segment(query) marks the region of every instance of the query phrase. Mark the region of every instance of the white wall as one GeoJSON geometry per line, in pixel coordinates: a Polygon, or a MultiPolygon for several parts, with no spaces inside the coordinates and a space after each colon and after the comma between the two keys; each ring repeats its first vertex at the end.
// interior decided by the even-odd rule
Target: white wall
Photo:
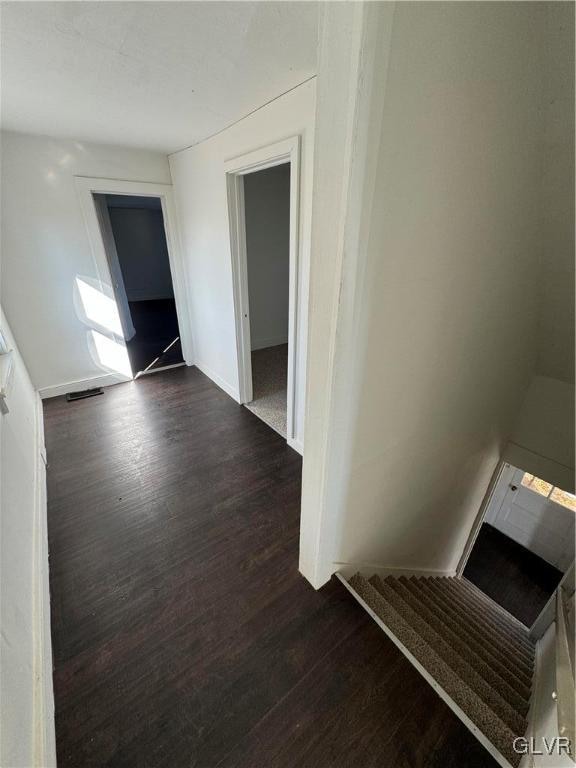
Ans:
{"type": "Polygon", "coordinates": [[[301,134],[300,235],[297,344],[298,354],[295,387],[297,401],[295,410],[296,434],[300,440],[303,432],[303,411],[305,380],[310,228],[311,213],[314,110],[315,106],[315,81],[309,81],[277,99],[215,136],[191,148],[169,156],[182,241],[183,256],[188,275],[196,364],[233,397],[238,398],[239,386],[233,302],[231,259],[224,161],[298,134],[301,134]]]}
{"type": "MultiPolygon", "coordinates": [[[[543,8],[540,4],[414,2],[364,9],[363,32],[358,37],[364,60],[358,80],[372,106],[363,113],[361,97],[350,113],[339,113],[339,84],[323,74],[331,54],[355,25],[329,16],[320,59],[318,102],[327,101],[338,118],[317,123],[317,147],[333,142],[331,153],[349,154],[351,188],[344,215],[344,255],[341,267],[325,269],[311,285],[311,307],[326,305],[326,292],[339,285],[332,360],[326,334],[318,333],[311,315],[310,356],[315,369],[328,368],[328,387],[318,387],[321,375],[310,381],[309,399],[331,401],[326,442],[310,455],[308,418],[303,490],[303,528],[310,528],[310,518],[321,516],[318,538],[330,542],[331,552],[316,552],[316,561],[301,557],[301,569],[317,585],[342,563],[446,572],[454,571],[492,473],[506,443],[535,362],[538,266],[541,253],[542,124],[541,65],[543,8]],[[338,144],[339,120],[349,123],[368,151],[360,176],[369,183],[353,185],[362,148],[358,139],[338,144]],[[348,367],[356,372],[344,389],[337,386],[339,372],[348,367]],[[334,461],[333,445],[348,445],[347,453],[334,461]],[[339,489],[338,497],[325,504],[331,488],[339,489]]],[[[334,226],[334,211],[322,204],[327,171],[317,168],[314,230],[334,226]]]]}
{"type": "Polygon", "coordinates": [[[288,337],[290,189],[290,164],[285,164],[244,176],[244,193],[251,346],[252,350],[288,343],[288,337]]]}
{"type": "Polygon", "coordinates": [[[43,440],[41,405],[17,348],[3,312],[0,326],[15,354],[14,383],[7,399],[9,413],[0,417],[0,622],[2,629],[0,641],[0,676],[2,680],[2,705],[0,709],[0,765],[12,768],[55,765],[53,705],[46,516],[45,470],[41,455],[43,440]]]}
{"type": "Polygon", "coordinates": [[[42,389],[109,374],[91,354],[86,327],[77,315],[74,303],[74,285],[77,275],[93,279],[98,276],[74,184],[74,175],[170,183],[170,173],[166,157],[158,153],[6,132],[2,136],[2,302],[35,386],[42,389]]]}
{"type": "Polygon", "coordinates": [[[542,70],[547,97],[543,105],[544,127],[544,177],[542,207],[543,213],[544,248],[541,279],[543,292],[539,324],[537,374],[573,383],[575,367],[575,267],[574,216],[575,205],[574,190],[574,18],[575,8],[573,3],[546,3],[546,13],[543,28],[545,35],[545,56],[542,70]]]}
{"type": "Polygon", "coordinates": [[[516,420],[510,443],[506,448],[504,458],[511,463],[568,491],[574,491],[574,470],[575,462],[574,427],[575,421],[574,388],[571,383],[537,375],[532,379],[516,420]]]}
{"type": "Polygon", "coordinates": [[[544,36],[543,85],[546,96],[543,101],[543,160],[542,213],[543,249],[540,279],[539,328],[534,341],[537,348],[536,370],[521,408],[515,429],[505,453],[506,460],[567,490],[574,490],[574,448],[575,428],[574,405],[575,299],[574,221],[574,5],[567,3],[547,3],[542,31],[544,36]]]}
{"type": "Polygon", "coordinates": [[[119,207],[109,206],[110,220],[121,267],[128,301],[141,301],[174,298],[174,294],[164,227],[164,223],[161,209],[119,207]]]}

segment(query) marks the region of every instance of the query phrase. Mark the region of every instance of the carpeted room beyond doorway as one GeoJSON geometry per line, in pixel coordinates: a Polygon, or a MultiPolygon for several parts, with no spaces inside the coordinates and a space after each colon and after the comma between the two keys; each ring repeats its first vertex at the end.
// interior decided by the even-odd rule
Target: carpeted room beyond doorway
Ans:
{"type": "Polygon", "coordinates": [[[247,408],[273,429],[286,439],[287,433],[287,376],[288,344],[275,346],[253,351],[251,356],[252,362],[253,400],[246,404],[247,408]]]}

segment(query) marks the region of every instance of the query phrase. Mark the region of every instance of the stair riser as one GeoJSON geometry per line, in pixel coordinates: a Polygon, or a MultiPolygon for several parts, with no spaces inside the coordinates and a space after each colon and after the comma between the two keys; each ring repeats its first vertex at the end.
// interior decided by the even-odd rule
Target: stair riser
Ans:
{"type": "Polygon", "coordinates": [[[428,672],[448,696],[512,765],[517,766],[521,757],[512,750],[513,742],[517,735],[471,690],[409,625],[366,579],[357,574],[348,582],[357,593],[393,633],[398,640],[428,672]]]}
{"type": "Polygon", "coordinates": [[[488,636],[484,630],[475,629],[462,621],[462,617],[452,603],[448,601],[429,585],[418,585],[414,584],[410,587],[414,590],[421,589],[426,594],[431,604],[436,606],[443,618],[450,621],[453,628],[474,651],[481,658],[524,699],[528,699],[530,688],[530,681],[527,675],[522,671],[522,667],[518,667],[518,662],[513,654],[500,651],[492,646],[488,636]],[[511,659],[515,659],[514,664],[511,666],[511,659]]]}
{"type": "MultiPolygon", "coordinates": [[[[495,712],[497,716],[515,732],[525,731],[526,725],[525,716],[526,710],[521,714],[512,707],[500,694],[497,688],[493,687],[482,674],[467,661],[462,654],[453,652],[461,650],[452,643],[452,637],[450,644],[426,621],[421,617],[410,603],[412,602],[410,593],[403,595],[401,589],[397,591],[395,587],[391,587],[377,578],[372,584],[403,618],[411,626],[428,642],[431,647],[450,668],[495,712]]],[[[527,709],[527,701],[520,704],[527,709]]],[[[489,670],[482,670],[488,674],[489,670]]]]}
{"type": "Polygon", "coordinates": [[[448,587],[461,595],[465,595],[465,602],[472,602],[477,605],[479,610],[484,612],[496,626],[506,631],[510,638],[526,652],[529,656],[533,655],[533,645],[528,638],[527,632],[500,612],[497,605],[488,596],[484,596],[480,591],[464,579],[453,579],[449,582],[448,587]]]}
{"type": "Polygon", "coordinates": [[[478,652],[482,650],[475,642],[472,647],[467,640],[457,635],[456,628],[449,628],[442,624],[442,620],[423,604],[410,588],[402,584],[398,583],[393,587],[411,606],[415,613],[419,613],[426,622],[433,627],[438,635],[444,633],[448,645],[452,647],[486,682],[490,686],[499,693],[503,700],[521,716],[525,716],[528,709],[528,700],[495,671],[493,667],[478,652]]]}
{"type": "Polygon", "coordinates": [[[470,606],[463,601],[462,596],[452,591],[446,587],[442,588],[433,582],[422,586],[431,593],[435,595],[445,611],[449,613],[460,622],[464,622],[464,626],[472,636],[481,635],[484,639],[483,645],[491,650],[493,655],[507,664],[510,658],[515,659],[517,668],[520,672],[524,685],[529,687],[531,683],[533,663],[532,658],[528,656],[522,648],[503,637],[501,628],[485,621],[483,616],[477,611],[471,611],[470,606]]]}

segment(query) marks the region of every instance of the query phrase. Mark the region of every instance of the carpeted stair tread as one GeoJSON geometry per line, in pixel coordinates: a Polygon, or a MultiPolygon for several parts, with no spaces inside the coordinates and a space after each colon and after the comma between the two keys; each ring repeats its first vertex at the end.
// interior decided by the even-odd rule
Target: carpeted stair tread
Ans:
{"type": "Polygon", "coordinates": [[[475,606],[476,610],[481,613],[484,620],[499,631],[505,637],[530,656],[533,652],[533,644],[528,635],[528,629],[523,627],[512,617],[492,600],[474,587],[465,578],[434,578],[433,582],[440,583],[445,582],[446,589],[469,605],[475,606]]]}
{"type": "Polygon", "coordinates": [[[467,579],[463,578],[451,580],[456,588],[466,593],[470,599],[474,599],[483,606],[495,620],[499,621],[501,625],[525,647],[528,653],[532,653],[534,648],[535,642],[529,637],[529,628],[525,626],[503,608],[492,600],[467,579]]]}
{"type": "Polygon", "coordinates": [[[530,672],[514,650],[503,650],[494,645],[490,632],[484,627],[476,625],[464,615],[465,609],[457,602],[452,600],[450,596],[430,583],[419,580],[410,580],[410,587],[415,590],[422,590],[434,607],[443,618],[448,621],[477,654],[483,658],[486,662],[524,698],[528,696],[531,684],[530,672]]]}
{"type": "Polygon", "coordinates": [[[468,613],[466,619],[471,623],[480,624],[490,635],[494,643],[502,648],[506,654],[512,653],[525,665],[527,675],[531,680],[534,660],[534,646],[528,643],[524,643],[522,639],[514,636],[507,627],[490,615],[489,611],[483,604],[475,602],[473,598],[467,596],[466,593],[457,588],[453,582],[460,581],[459,579],[452,579],[447,585],[437,585],[450,600],[467,609],[468,613]]]}
{"type": "Polygon", "coordinates": [[[515,646],[500,641],[495,630],[472,615],[472,608],[450,594],[446,586],[436,584],[430,580],[418,579],[410,579],[411,588],[417,591],[422,590],[433,603],[435,607],[451,625],[456,625],[457,630],[496,671],[525,697],[529,694],[531,684],[532,666],[515,646]],[[509,667],[513,661],[513,668],[509,667]]]}
{"type": "Polygon", "coordinates": [[[491,601],[487,604],[477,601],[475,596],[460,588],[460,583],[464,580],[456,578],[433,578],[426,580],[433,588],[437,589],[461,606],[465,606],[469,612],[467,616],[470,620],[480,624],[488,629],[497,642],[504,646],[507,651],[512,650],[519,655],[531,666],[533,659],[534,650],[533,646],[526,636],[518,634],[516,625],[512,622],[507,622],[495,611],[491,601]]]}
{"type": "Polygon", "coordinates": [[[534,645],[530,639],[527,626],[525,627],[490,598],[464,578],[434,578],[433,580],[438,583],[446,582],[446,586],[453,594],[457,595],[469,605],[475,605],[483,614],[486,620],[503,631],[510,640],[520,646],[530,655],[534,645]]]}
{"type": "Polygon", "coordinates": [[[487,686],[497,691],[499,696],[517,713],[520,718],[524,718],[528,709],[528,701],[527,694],[523,695],[495,670],[491,663],[483,657],[481,644],[459,634],[457,625],[452,623],[440,612],[435,611],[432,603],[422,591],[418,592],[414,584],[390,577],[383,582],[399,594],[411,607],[414,612],[445,640],[446,644],[451,650],[451,656],[455,658],[461,658],[480,675],[487,686]]]}
{"type": "Polygon", "coordinates": [[[517,767],[521,756],[515,753],[512,748],[513,740],[521,734],[515,733],[441,657],[419,633],[369,581],[358,573],[350,579],[350,585],[358,595],[382,621],[398,640],[414,657],[460,709],[511,764],[517,767]]]}
{"type": "Polygon", "coordinates": [[[481,663],[471,664],[467,655],[462,654],[458,639],[451,633],[445,633],[441,627],[435,627],[427,621],[425,606],[414,600],[412,593],[400,584],[396,578],[383,580],[376,576],[369,581],[405,620],[430,646],[440,657],[482,700],[494,713],[516,733],[524,732],[526,728],[525,716],[528,703],[520,699],[519,704],[522,708],[521,712],[504,699],[498,689],[488,682],[491,670],[481,663]]]}
{"type": "Polygon", "coordinates": [[[458,624],[458,631],[466,635],[473,640],[481,640],[482,647],[487,659],[494,659],[495,667],[508,669],[511,657],[515,660],[515,675],[525,687],[530,687],[532,674],[532,662],[513,644],[508,642],[490,625],[483,622],[481,616],[477,615],[471,606],[463,602],[460,596],[456,596],[444,585],[438,583],[432,579],[419,579],[412,577],[410,582],[416,590],[422,590],[433,600],[436,607],[458,624]]]}

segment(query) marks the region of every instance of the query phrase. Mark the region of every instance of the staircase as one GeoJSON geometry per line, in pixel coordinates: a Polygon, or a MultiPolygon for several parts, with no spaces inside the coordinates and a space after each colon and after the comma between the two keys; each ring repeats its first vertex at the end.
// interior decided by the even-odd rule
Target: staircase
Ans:
{"type": "Polygon", "coordinates": [[[357,573],[345,584],[405,654],[502,766],[517,766],[522,756],[513,751],[513,739],[526,734],[534,661],[534,646],[525,627],[465,579],[444,577],[373,577],[368,579],[357,573]]]}

